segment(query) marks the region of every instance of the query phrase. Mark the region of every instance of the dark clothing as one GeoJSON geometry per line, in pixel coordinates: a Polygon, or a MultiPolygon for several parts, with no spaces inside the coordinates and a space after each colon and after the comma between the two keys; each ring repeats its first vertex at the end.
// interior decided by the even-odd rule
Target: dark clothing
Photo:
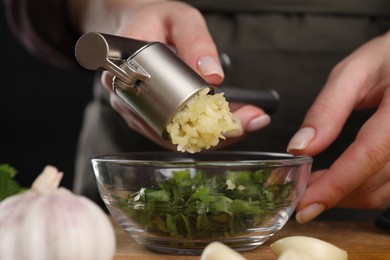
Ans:
{"type": "MultiPolygon", "coordinates": [[[[339,62],[362,44],[377,36],[386,32],[390,27],[390,0],[349,0],[343,1],[305,0],[269,0],[265,1],[251,0],[236,1],[232,0],[192,0],[187,2],[197,7],[204,13],[211,32],[220,51],[228,54],[232,63],[226,76],[225,85],[250,88],[272,88],[278,91],[281,97],[281,101],[278,111],[272,115],[272,121],[270,125],[228,149],[233,150],[253,150],[279,152],[284,152],[289,140],[298,129],[307,110],[323,86],[332,68],[339,62]]],[[[80,139],[76,168],[74,191],[88,196],[99,201],[89,161],[90,156],[99,154],[123,152],[161,150],[162,148],[130,129],[121,118],[110,106],[107,93],[100,84],[100,78],[96,77],[93,102],[87,107],[83,128],[80,139]]],[[[65,66],[74,63],[74,54],[69,52],[69,43],[75,42],[77,34],[70,30],[67,20],[57,7],[61,5],[59,0],[40,1],[52,7],[41,8],[48,13],[56,9],[59,14],[47,16],[40,14],[40,19],[34,20],[35,15],[28,16],[34,26],[26,26],[27,22],[21,24],[23,12],[36,11],[35,2],[28,5],[29,1],[16,1],[4,0],[9,7],[8,11],[13,14],[8,16],[16,34],[21,38],[33,53],[44,54],[44,58],[59,66],[58,58],[62,57],[65,66]],[[37,26],[45,18],[54,24],[45,32],[33,31],[44,26],[37,26]],[[31,37],[24,37],[25,33],[31,37]]],[[[314,159],[313,169],[328,167],[353,140],[358,130],[372,111],[361,111],[353,113],[335,144],[314,159]]]]}
{"type": "Polygon", "coordinates": [[[29,51],[38,58],[42,59],[62,68],[80,68],[74,56],[74,47],[77,40],[80,35],[75,31],[70,24],[64,0],[41,0],[37,1],[21,0],[3,0],[5,13],[10,29],[26,48],[29,51]]]}
{"type": "Polygon", "coordinates": [[[235,0],[216,0],[212,1],[206,0],[183,0],[204,12],[223,13],[267,13],[318,14],[340,15],[353,16],[357,15],[362,16],[372,16],[376,17],[381,16],[390,16],[389,2],[385,0],[345,0],[341,1],[337,0],[269,0],[243,0],[239,1],[235,0]]]}

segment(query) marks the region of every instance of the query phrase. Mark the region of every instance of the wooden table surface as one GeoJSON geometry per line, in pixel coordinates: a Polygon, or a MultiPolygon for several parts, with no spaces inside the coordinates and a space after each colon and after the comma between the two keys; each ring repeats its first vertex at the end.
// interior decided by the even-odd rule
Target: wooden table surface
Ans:
{"type": "MultiPolygon", "coordinates": [[[[390,232],[376,228],[372,223],[362,222],[343,222],[321,221],[315,221],[302,225],[297,223],[293,220],[290,220],[283,229],[265,243],[252,251],[244,252],[242,254],[247,260],[276,260],[277,258],[271,250],[269,245],[273,242],[281,238],[294,235],[301,235],[313,237],[329,242],[347,251],[350,260],[390,260],[390,232]]],[[[200,256],[178,256],[159,253],[151,251],[141,246],[127,234],[122,231],[118,225],[114,224],[116,230],[117,240],[117,250],[114,260],[138,259],[147,260],[199,260],[200,256]]]]}

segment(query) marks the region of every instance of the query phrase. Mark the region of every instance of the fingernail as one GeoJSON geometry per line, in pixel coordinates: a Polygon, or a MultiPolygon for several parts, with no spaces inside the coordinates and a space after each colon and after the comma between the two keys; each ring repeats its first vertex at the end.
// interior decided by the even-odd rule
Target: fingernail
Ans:
{"type": "Polygon", "coordinates": [[[287,151],[296,150],[301,150],[306,148],[310,142],[314,137],[315,133],[315,131],[313,128],[309,127],[305,127],[305,128],[300,129],[293,137],[290,141],[287,148],[287,151]]]}
{"type": "Polygon", "coordinates": [[[271,119],[269,115],[265,114],[251,120],[246,127],[246,130],[249,131],[249,132],[258,130],[264,127],[270,123],[271,121],[271,119]]]}
{"type": "Polygon", "coordinates": [[[201,72],[202,76],[207,76],[216,74],[223,78],[224,77],[224,73],[220,64],[213,58],[209,56],[204,56],[200,58],[199,57],[198,64],[197,62],[198,67],[201,72]]]}
{"type": "Polygon", "coordinates": [[[233,138],[242,136],[243,132],[243,130],[241,129],[237,130],[231,131],[229,132],[227,132],[223,135],[227,138],[233,138]]]}
{"type": "Polygon", "coordinates": [[[299,211],[295,216],[295,218],[297,222],[302,224],[308,222],[312,220],[319,215],[325,210],[325,206],[322,204],[318,203],[314,203],[299,211]]]}

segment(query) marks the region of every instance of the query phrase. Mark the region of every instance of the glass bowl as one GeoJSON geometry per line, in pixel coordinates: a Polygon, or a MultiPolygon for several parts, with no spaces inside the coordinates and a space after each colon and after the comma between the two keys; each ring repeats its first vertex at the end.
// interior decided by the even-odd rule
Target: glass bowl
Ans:
{"type": "Polygon", "coordinates": [[[152,250],[171,254],[190,255],[199,255],[210,242],[219,241],[238,251],[246,251],[258,247],[282,228],[293,213],[306,188],[312,165],[312,157],[296,156],[281,153],[212,151],[192,154],[175,152],[150,152],[95,156],[91,160],[99,192],[101,197],[113,218],[123,230],[132,236],[136,241],[152,250]]]}

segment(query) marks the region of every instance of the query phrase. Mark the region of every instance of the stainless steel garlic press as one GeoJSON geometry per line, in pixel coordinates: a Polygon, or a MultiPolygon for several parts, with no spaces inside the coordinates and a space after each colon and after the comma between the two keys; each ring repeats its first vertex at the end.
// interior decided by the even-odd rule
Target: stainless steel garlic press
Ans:
{"type": "MultiPolygon", "coordinates": [[[[167,46],[159,42],[148,42],[101,33],[97,32],[88,32],[80,37],[75,48],[76,59],[83,68],[90,70],[107,70],[114,75],[112,86],[115,93],[158,134],[164,139],[169,139],[166,130],[166,126],[177,112],[181,110],[190,99],[204,88],[210,88],[210,93],[217,92],[219,88],[212,87],[183,61],[167,46]]],[[[275,111],[280,97],[275,90],[246,90],[241,88],[225,87],[221,90],[226,93],[227,100],[254,104],[263,108],[269,113],[275,111]]]]}
{"type": "Polygon", "coordinates": [[[147,42],[100,33],[96,32],[89,32],[80,37],[75,48],[76,57],[81,66],[90,70],[106,70],[110,72],[114,75],[113,82],[113,91],[126,102],[132,110],[144,120],[157,133],[167,140],[165,128],[175,114],[182,109],[189,99],[203,89],[210,86],[172,51],[164,44],[157,42],[147,42]]]}

